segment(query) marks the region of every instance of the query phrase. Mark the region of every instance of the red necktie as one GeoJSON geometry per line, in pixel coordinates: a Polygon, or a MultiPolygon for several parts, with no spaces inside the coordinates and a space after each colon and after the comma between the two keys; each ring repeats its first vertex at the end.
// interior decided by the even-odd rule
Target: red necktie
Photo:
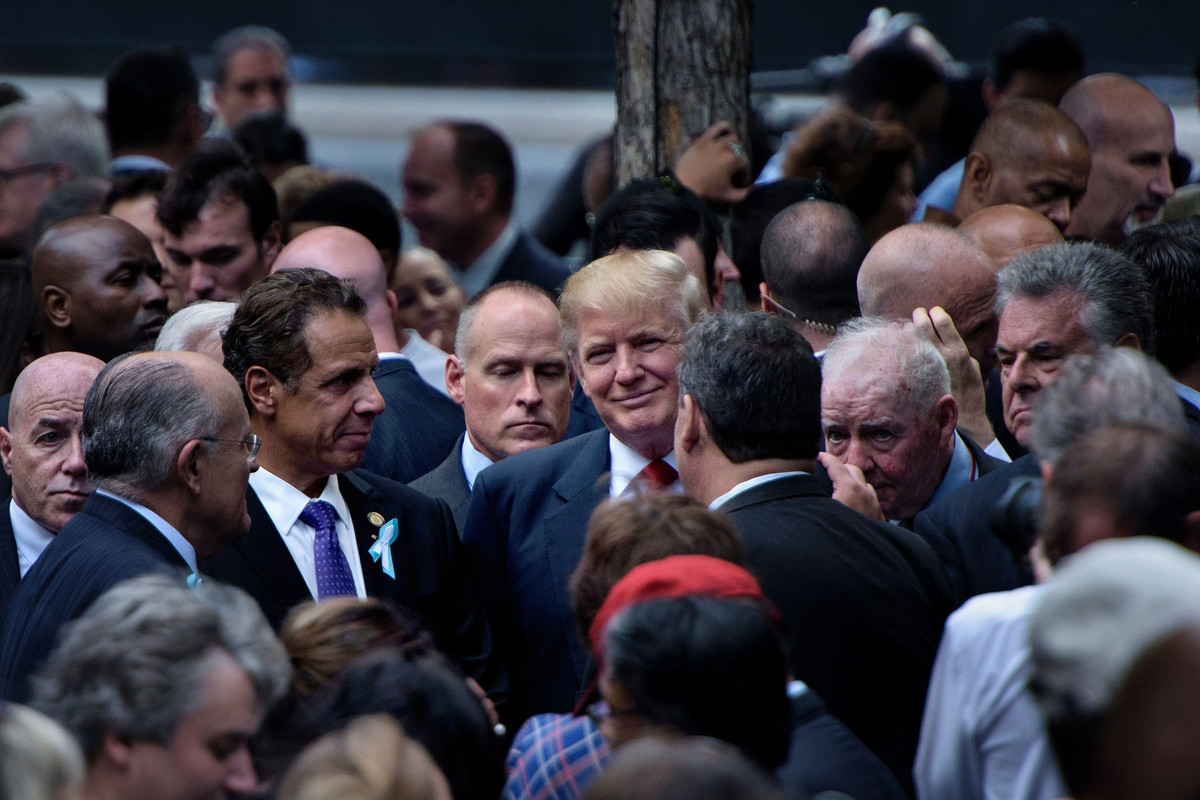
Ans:
{"type": "Polygon", "coordinates": [[[649,484],[649,491],[654,492],[662,491],[672,486],[678,478],[678,473],[670,464],[661,459],[655,459],[645,466],[640,474],[645,477],[649,484]]]}

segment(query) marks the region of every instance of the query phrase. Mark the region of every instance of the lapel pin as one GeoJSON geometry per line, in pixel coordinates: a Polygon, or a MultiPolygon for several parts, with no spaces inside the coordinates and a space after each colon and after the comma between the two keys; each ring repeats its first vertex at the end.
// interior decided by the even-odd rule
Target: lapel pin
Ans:
{"type": "Polygon", "coordinates": [[[382,527],[385,522],[384,516],[378,512],[372,511],[366,516],[370,524],[376,527],[382,527]]]}

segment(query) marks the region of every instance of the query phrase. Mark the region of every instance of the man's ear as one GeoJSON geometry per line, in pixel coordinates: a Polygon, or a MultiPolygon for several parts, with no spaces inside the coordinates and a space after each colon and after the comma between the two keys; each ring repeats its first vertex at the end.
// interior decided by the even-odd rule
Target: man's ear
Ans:
{"type": "Polygon", "coordinates": [[[388,309],[389,320],[394,324],[396,320],[398,305],[398,301],[394,292],[390,288],[385,293],[385,299],[388,309]]]}
{"type": "Polygon", "coordinates": [[[465,370],[459,358],[451,354],[447,359],[445,369],[445,380],[448,394],[453,401],[461,406],[464,402],[464,392],[462,383],[465,370]]]}
{"type": "Polygon", "coordinates": [[[977,152],[970,152],[965,161],[963,177],[963,185],[967,190],[971,198],[977,203],[984,203],[987,199],[994,173],[990,160],[982,154],[977,152]]]}
{"type": "Polygon", "coordinates": [[[1128,332],[1119,338],[1114,344],[1115,347],[1127,347],[1138,350],[1143,350],[1138,336],[1132,332],[1128,332]]]}
{"type": "Polygon", "coordinates": [[[132,755],[132,742],[128,737],[115,734],[110,732],[104,735],[102,743],[102,753],[106,760],[116,766],[123,769],[129,766],[132,755]]]}
{"type": "Polygon", "coordinates": [[[989,112],[995,108],[1000,102],[1000,91],[991,78],[985,78],[981,87],[981,94],[984,103],[989,112]]]}
{"type": "Polygon", "coordinates": [[[282,235],[281,221],[277,220],[270,224],[260,243],[260,252],[264,267],[264,274],[269,273],[272,266],[281,249],[282,235]]]}
{"type": "Polygon", "coordinates": [[[690,453],[700,441],[703,422],[699,407],[691,395],[684,395],[679,410],[676,423],[678,430],[677,442],[682,449],[690,453]]]}
{"type": "Polygon", "coordinates": [[[65,330],[70,328],[72,323],[72,298],[69,292],[57,286],[48,285],[42,290],[41,301],[42,311],[49,324],[58,329],[65,330]]]}
{"type": "Polygon", "coordinates": [[[13,440],[13,436],[9,430],[5,427],[0,427],[0,460],[2,460],[4,470],[8,475],[12,476],[12,463],[11,459],[13,440]]]}
{"type": "Polygon", "coordinates": [[[492,174],[482,173],[469,181],[467,195],[470,206],[474,213],[481,216],[491,212],[494,208],[497,200],[498,188],[496,178],[492,174]]]}
{"type": "Polygon", "coordinates": [[[941,434],[941,441],[944,446],[948,443],[953,441],[953,435],[957,424],[958,414],[957,404],[952,395],[947,394],[941,397],[935,404],[935,415],[941,434]]]}
{"type": "Polygon", "coordinates": [[[281,382],[268,370],[260,366],[253,366],[248,369],[244,378],[244,388],[247,396],[256,414],[269,419],[274,416],[278,399],[278,394],[284,390],[281,382]]]}
{"type": "Polygon", "coordinates": [[[185,444],[177,457],[175,467],[177,476],[182,484],[187,487],[193,496],[199,496],[201,491],[201,479],[204,466],[203,462],[206,451],[199,439],[192,439],[185,444]]]}

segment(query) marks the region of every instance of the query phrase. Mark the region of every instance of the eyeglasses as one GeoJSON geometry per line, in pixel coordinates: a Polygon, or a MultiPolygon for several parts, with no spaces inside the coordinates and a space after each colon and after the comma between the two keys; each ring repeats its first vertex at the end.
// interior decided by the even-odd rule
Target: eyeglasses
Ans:
{"type": "Polygon", "coordinates": [[[0,170],[0,189],[6,188],[11,182],[24,175],[47,171],[56,165],[52,163],[38,163],[15,168],[10,170],[0,170]]]}
{"type": "Polygon", "coordinates": [[[203,441],[216,442],[231,443],[239,445],[247,455],[247,461],[254,461],[263,441],[259,435],[251,433],[244,439],[228,439],[215,437],[203,436],[197,438],[203,441]]]}

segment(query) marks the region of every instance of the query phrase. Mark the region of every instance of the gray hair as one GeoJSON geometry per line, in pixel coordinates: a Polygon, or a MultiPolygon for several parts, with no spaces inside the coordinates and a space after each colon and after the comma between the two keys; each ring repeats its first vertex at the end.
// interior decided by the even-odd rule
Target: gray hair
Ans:
{"type": "Polygon", "coordinates": [[[178,361],[133,355],[116,358],[100,372],[85,398],[82,427],[83,453],[91,478],[100,488],[118,493],[135,495],[160,488],[170,473],[181,447],[192,438],[218,435],[225,417],[210,393],[186,364],[178,361]]]}
{"type": "Polygon", "coordinates": [[[82,787],[85,771],[83,757],[78,745],[62,727],[39,712],[15,703],[9,703],[0,707],[0,797],[15,800],[52,800],[72,796],[82,787]]]}
{"type": "Polygon", "coordinates": [[[1065,449],[1087,433],[1121,423],[1144,423],[1175,430],[1183,430],[1185,424],[1181,405],[1170,378],[1162,366],[1134,348],[1105,348],[1094,355],[1076,355],[1069,358],[1055,381],[1041,391],[1035,402],[1030,448],[1043,460],[1056,463],[1065,449]]]}
{"type": "Polygon", "coordinates": [[[1105,246],[1086,242],[1071,242],[1042,248],[1019,256],[1005,266],[998,274],[997,314],[1002,314],[1007,303],[1015,297],[1043,298],[1062,290],[1080,293],[1085,299],[1085,305],[1079,322],[1097,348],[1114,345],[1125,334],[1134,333],[1138,338],[1141,348],[1152,356],[1154,352],[1154,324],[1150,288],[1142,270],[1127,257],[1105,246]]]}
{"type": "Polygon", "coordinates": [[[101,122],[69,95],[53,100],[17,103],[0,110],[0,136],[16,125],[27,125],[29,133],[25,159],[28,164],[66,164],[71,170],[74,178],[107,178],[109,174],[109,155],[106,132],[101,122]]]}
{"type": "Polygon", "coordinates": [[[247,25],[232,30],[222,35],[214,42],[212,56],[215,83],[219,85],[223,84],[227,76],[229,62],[236,53],[249,49],[273,50],[281,54],[286,62],[291,58],[291,47],[287,40],[280,34],[274,30],[265,26],[247,25]]]}
{"type": "Polygon", "coordinates": [[[254,687],[261,713],[282,697],[290,677],[290,665],[286,654],[255,601],[242,590],[207,580],[191,590],[173,576],[157,574],[131,579],[109,589],[80,617],[65,628],[60,643],[34,681],[34,705],[68,729],[81,744],[89,761],[100,751],[106,733],[159,744],[169,743],[181,719],[196,709],[196,697],[207,676],[215,653],[226,652],[246,673],[254,687]]]}
{"type": "Polygon", "coordinates": [[[908,324],[877,317],[864,317],[851,320],[839,326],[837,334],[827,347],[823,362],[823,375],[829,379],[865,354],[887,357],[898,375],[895,390],[908,407],[922,414],[929,413],[941,397],[950,393],[950,379],[945,360],[935,346],[914,332],[908,324]]]}
{"type": "Polygon", "coordinates": [[[217,353],[221,350],[221,336],[228,327],[238,305],[231,301],[200,301],[187,306],[172,314],[161,329],[154,348],[157,351],[181,351],[204,352],[204,346],[212,346],[217,353]]]}

